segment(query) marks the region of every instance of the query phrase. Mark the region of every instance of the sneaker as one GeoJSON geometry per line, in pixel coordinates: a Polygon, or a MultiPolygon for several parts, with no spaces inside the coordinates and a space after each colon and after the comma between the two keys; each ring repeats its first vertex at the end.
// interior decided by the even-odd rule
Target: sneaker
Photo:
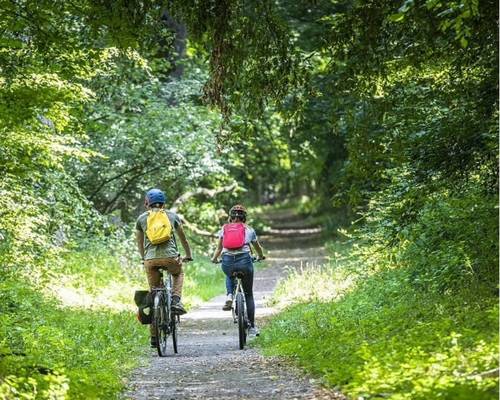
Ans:
{"type": "Polygon", "coordinates": [[[173,298],[171,306],[172,312],[173,313],[178,315],[182,315],[187,313],[183,305],[179,299],[173,298]]]}
{"type": "Polygon", "coordinates": [[[150,344],[152,348],[156,348],[157,346],[157,338],[153,336],[152,338],[151,336],[150,343],[150,344]]]}
{"type": "Polygon", "coordinates": [[[259,330],[257,327],[250,327],[248,332],[249,336],[254,337],[258,336],[260,335],[260,331],[259,330]]]}
{"type": "Polygon", "coordinates": [[[222,310],[226,311],[230,311],[232,307],[232,295],[230,294],[228,294],[225,303],[222,308],[222,310]]]}

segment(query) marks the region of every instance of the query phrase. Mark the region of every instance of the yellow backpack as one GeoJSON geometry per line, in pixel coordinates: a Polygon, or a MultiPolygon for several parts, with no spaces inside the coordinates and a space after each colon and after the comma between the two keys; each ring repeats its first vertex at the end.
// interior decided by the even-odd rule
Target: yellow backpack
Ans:
{"type": "Polygon", "coordinates": [[[168,217],[165,211],[160,210],[158,211],[148,211],[147,223],[146,234],[150,242],[154,245],[160,244],[165,242],[169,240],[172,236],[172,226],[168,217]]]}

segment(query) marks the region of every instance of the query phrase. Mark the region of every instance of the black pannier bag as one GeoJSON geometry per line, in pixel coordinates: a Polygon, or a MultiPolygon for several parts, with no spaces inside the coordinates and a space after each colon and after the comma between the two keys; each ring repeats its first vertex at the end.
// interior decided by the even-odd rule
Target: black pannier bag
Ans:
{"type": "Polygon", "coordinates": [[[152,311],[153,307],[152,301],[152,297],[150,292],[146,290],[135,290],[134,301],[138,308],[137,313],[137,317],[139,321],[143,324],[151,324],[152,320],[152,311]]]}

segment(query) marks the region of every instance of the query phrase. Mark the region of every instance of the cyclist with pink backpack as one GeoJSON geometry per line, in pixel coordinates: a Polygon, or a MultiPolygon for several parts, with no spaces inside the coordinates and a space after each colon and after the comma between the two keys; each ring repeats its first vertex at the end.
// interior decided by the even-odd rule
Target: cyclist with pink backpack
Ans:
{"type": "Polygon", "coordinates": [[[229,223],[225,224],[219,233],[219,242],[212,258],[212,262],[218,262],[218,258],[222,253],[222,268],[226,276],[226,283],[227,297],[222,310],[230,311],[232,305],[235,280],[232,276],[233,272],[242,271],[244,274],[242,281],[250,324],[249,334],[255,336],[259,334],[258,330],[255,326],[255,304],[253,296],[253,260],[251,254],[251,245],[258,254],[258,260],[264,259],[263,250],[259,243],[254,229],[245,224],[247,213],[245,209],[242,205],[235,205],[230,209],[229,216],[229,223]]]}

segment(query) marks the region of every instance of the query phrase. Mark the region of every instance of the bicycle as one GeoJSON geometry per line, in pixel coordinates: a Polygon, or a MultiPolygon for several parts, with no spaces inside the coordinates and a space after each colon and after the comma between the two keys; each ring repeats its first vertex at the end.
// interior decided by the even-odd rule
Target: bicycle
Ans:
{"type": "MultiPolygon", "coordinates": [[[[250,321],[248,317],[245,293],[243,288],[242,279],[244,276],[244,272],[240,271],[235,271],[230,275],[236,279],[236,285],[233,294],[233,299],[231,311],[232,311],[233,322],[238,325],[239,349],[243,351],[246,342],[250,325],[250,321]]],[[[259,262],[263,260],[252,257],[252,262],[259,262]]],[[[220,259],[217,263],[221,263],[220,259]]]]}
{"type": "Polygon", "coordinates": [[[242,278],[244,277],[244,273],[240,271],[232,272],[232,276],[236,278],[236,286],[233,295],[232,314],[234,323],[238,324],[239,350],[241,350],[244,348],[248,334],[248,330],[250,327],[250,322],[248,318],[245,296],[242,284],[242,278]]]}
{"type": "Polygon", "coordinates": [[[159,357],[163,357],[167,356],[167,341],[170,334],[172,338],[173,350],[176,355],[178,353],[177,342],[177,324],[180,323],[180,316],[172,313],[171,307],[172,301],[172,275],[167,272],[168,276],[167,283],[165,286],[163,279],[163,273],[160,269],[160,287],[151,289],[153,297],[153,321],[152,321],[156,338],[156,345],[159,357]]]}

